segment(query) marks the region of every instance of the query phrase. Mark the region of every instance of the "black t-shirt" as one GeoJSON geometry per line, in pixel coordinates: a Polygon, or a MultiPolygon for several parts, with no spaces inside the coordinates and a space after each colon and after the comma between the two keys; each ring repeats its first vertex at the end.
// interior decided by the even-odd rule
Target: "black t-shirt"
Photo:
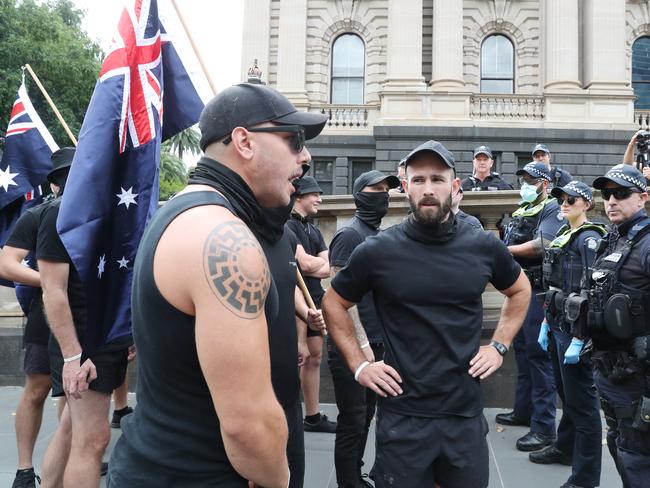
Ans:
{"type": "MultiPolygon", "coordinates": [[[[293,214],[284,227],[290,229],[298,240],[298,242],[304,249],[306,253],[312,256],[316,256],[323,251],[327,251],[327,247],[323,237],[320,231],[312,222],[302,219],[297,214],[293,214]]],[[[324,291],[321,285],[321,279],[316,277],[304,276],[305,282],[312,298],[318,308],[323,298],[324,291]]]]}
{"type": "Polygon", "coordinates": [[[68,263],[70,267],[68,282],[68,299],[75,327],[80,343],[84,346],[83,340],[86,323],[85,294],[80,278],[65,247],[62,242],[56,228],[56,222],[60,208],[61,198],[56,198],[42,212],[38,233],[36,249],[36,259],[60,263],[68,263]]]}
{"type": "MultiPolygon", "coordinates": [[[[352,217],[357,221],[349,223],[353,226],[348,225],[336,233],[330,245],[329,258],[330,266],[342,268],[346,266],[354,249],[362,243],[366,237],[376,235],[378,231],[356,217],[352,217]],[[364,231],[362,236],[359,230],[364,231]]],[[[369,341],[374,344],[378,344],[383,342],[381,327],[373,298],[372,293],[366,293],[357,304],[357,308],[362,326],[363,326],[369,341]]]]}
{"type": "MultiPolygon", "coordinates": [[[[17,221],[9,237],[6,242],[7,246],[34,252],[36,248],[38,230],[43,210],[49,203],[45,203],[27,210],[17,221]]],[[[33,288],[34,292],[31,301],[23,338],[26,343],[47,344],[49,335],[49,329],[43,312],[42,291],[40,287],[33,288]]],[[[36,270],[36,262],[32,263],[36,270]]]]}
{"type": "Polygon", "coordinates": [[[403,379],[403,395],[379,399],[381,407],[400,414],[424,417],[438,417],[450,415],[472,417],[481,413],[483,406],[480,382],[469,375],[469,362],[479,349],[483,318],[482,295],[488,282],[501,291],[513,285],[521,270],[505,246],[495,236],[462,221],[458,221],[453,237],[444,243],[425,244],[407,236],[404,222],[366,240],[355,249],[347,266],[333,278],[331,285],[344,299],[358,303],[366,292],[372,292],[384,333],[385,363],[395,368],[403,379]]]}
{"type": "MultiPolygon", "coordinates": [[[[297,337],[294,294],[297,280],[296,270],[295,247],[291,232],[284,232],[283,237],[277,242],[271,243],[258,235],[257,237],[266,257],[277,294],[277,312],[272,316],[267,312],[272,383],[279,402],[284,406],[288,406],[294,403],[298,398],[300,390],[300,382],[297,349],[297,337]]],[[[267,297],[267,303],[271,301],[267,297]]]]}

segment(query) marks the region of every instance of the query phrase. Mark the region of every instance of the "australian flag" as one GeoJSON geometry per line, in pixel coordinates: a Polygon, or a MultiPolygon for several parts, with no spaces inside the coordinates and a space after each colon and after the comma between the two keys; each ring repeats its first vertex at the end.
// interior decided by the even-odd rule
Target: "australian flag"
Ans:
{"type": "MultiPolygon", "coordinates": [[[[16,221],[25,210],[41,203],[43,194],[41,186],[45,181],[47,175],[52,168],[51,154],[59,148],[32,105],[23,82],[19,88],[17,98],[13,105],[6,132],[4,150],[0,162],[0,248],[4,245],[11,232],[16,221]]],[[[30,287],[19,285],[15,290],[24,312],[28,306],[32,292],[30,287]]],[[[0,286],[14,286],[13,282],[0,279],[0,286]]]]}
{"type": "Polygon", "coordinates": [[[196,123],[210,94],[206,80],[170,0],[131,0],[126,2],[113,43],[106,56],[80,132],[77,149],[66,185],[57,222],[57,229],[84,285],[87,303],[86,342],[83,347],[88,351],[131,333],[130,297],[133,265],[137,249],[146,224],[158,205],[159,185],[159,167],[161,142],[196,123]]]}

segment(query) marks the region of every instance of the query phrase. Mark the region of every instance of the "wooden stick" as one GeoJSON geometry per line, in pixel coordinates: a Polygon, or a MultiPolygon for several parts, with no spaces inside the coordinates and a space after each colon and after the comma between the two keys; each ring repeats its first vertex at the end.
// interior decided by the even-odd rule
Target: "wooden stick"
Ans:
{"type": "Polygon", "coordinates": [[[187,37],[198,60],[202,70],[214,95],[217,95],[217,90],[203,60],[202,56],[197,48],[193,38],[191,32],[188,28],[183,15],[178,7],[176,0],[172,0],[172,4],[174,8],[187,37]]]}
{"type": "MultiPolygon", "coordinates": [[[[317,310],[312,298],[308,290],[305,282],[299,270],[297,268],[297,282],[299,286],[307,304],[310,309],[317,310]]],[[[327,334],[327,330],[321,331],[321,335],[326,336],[327,334]]]]}
{"type": "Polygon", "coordinates": [[[25,64],[24,67],[29,73],[32,77],[38,87],[41,91],[47,101],[61,124],[75,146],[77,146],[77,140],[71,131],[69,127],[65,121],[51,98],[35,73],[29,64],[25,64]]]}

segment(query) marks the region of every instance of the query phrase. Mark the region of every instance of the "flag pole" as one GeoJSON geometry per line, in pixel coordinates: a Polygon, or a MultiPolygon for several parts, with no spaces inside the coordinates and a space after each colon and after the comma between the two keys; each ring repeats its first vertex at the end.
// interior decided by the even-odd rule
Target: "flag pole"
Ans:
{"type": "Polygon", "coordinates": [[[34,80],[36,84],[46,99],[61,124],[75,146],[77,145],[77,140],[66,123],[56,106],[37,76],[29,64],[25,64],[23,68],[27,70],[34,80]]]}
{"type": "MultiPolygon", "coordinates": [[[[299,270],[297,268],[297,281],[300,289],[302,293],[309,308],[314,309],[312,310],[317,310],[316,306],[309,292],[305,282],[299,270]]],[[[320,335],[326,336],[328,331],[322,330],[320,335]]]]}
{"type": "Polygon", "coordinates": [[[216,95],[217,91],[212,79],[207,69],[203,59],[198,49],[189,29],[188,29],[183,15],[178,7],[176,0],[170,0],[175,10],[181,24],[196,56],[198,60],[202,70],[214,95],[216,95]]]}

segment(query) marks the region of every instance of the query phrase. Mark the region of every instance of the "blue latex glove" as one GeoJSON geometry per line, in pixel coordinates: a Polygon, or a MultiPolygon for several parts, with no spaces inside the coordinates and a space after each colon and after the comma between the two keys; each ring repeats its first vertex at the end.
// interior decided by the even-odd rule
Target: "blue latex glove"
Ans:
{"type": "Polygon", "coordinates": [[[584,341],[580,339],[573,337],[571,342],[565,353],[564,358],[564,364],[575,364],[579,362],[580,358],[580,353],[584,345],[584,341]]]}
{"type": "Polygon", "coordinates": [[[548,351],[549,337],[549,325],[545,318],[541,324],[540,331],[537,342],[544,351],[548,351]]]}

